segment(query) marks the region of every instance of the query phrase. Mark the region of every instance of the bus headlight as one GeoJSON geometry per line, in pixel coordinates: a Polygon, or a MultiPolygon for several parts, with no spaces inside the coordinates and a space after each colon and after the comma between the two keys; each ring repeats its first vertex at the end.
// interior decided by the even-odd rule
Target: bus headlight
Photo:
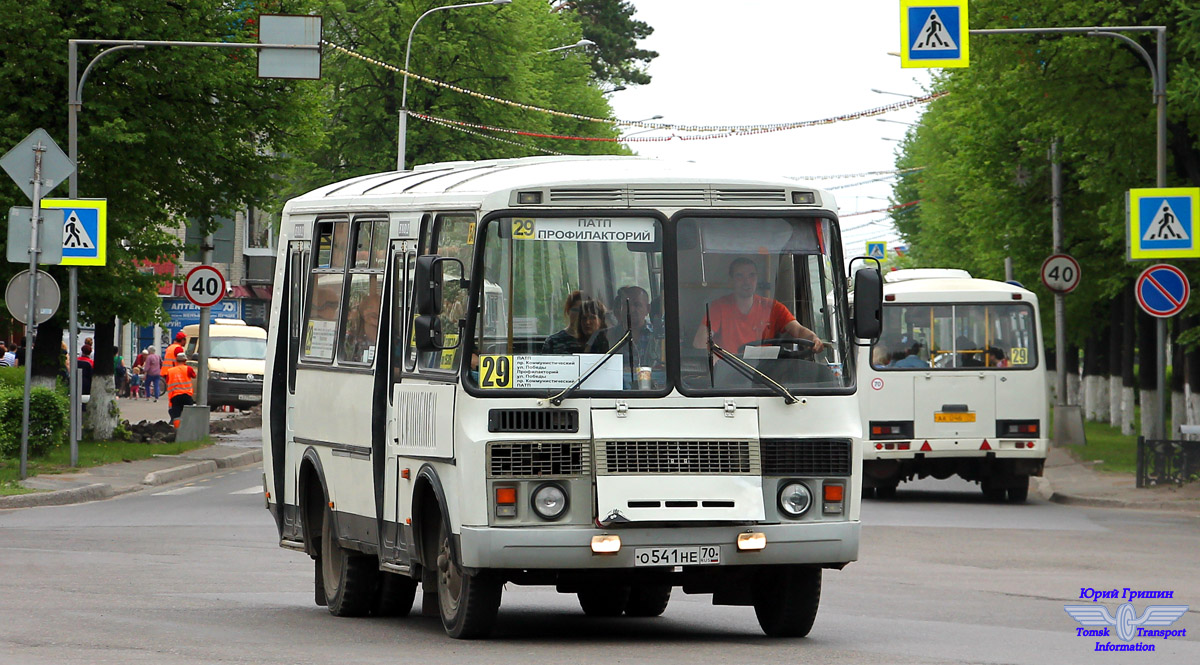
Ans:
{"type": "Polygon", "coordinates": [[[531,502],[534,512],[544,519],[549,520],[556,520],[565,513],[568,507],[568,498],[564,489],[555,483],[547,483],[540,486],[532,493],[531,502]]]}
{"type": "Polygon", "coordinates": [[[781,490],[778,496],[780,509],[789,517],[798,517],[802,515],[810,508],[812,501],[811,493],[804,484],[797,482],[792,482],[785,485],[781,490]]]}

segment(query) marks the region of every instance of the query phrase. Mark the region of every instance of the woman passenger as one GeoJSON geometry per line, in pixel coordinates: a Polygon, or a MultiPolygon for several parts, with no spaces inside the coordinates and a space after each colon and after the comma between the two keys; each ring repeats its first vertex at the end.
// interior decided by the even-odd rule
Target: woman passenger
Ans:
{"type": "Polygon", "coordinates": [[[606,353],[609,349],[608,341],[603,331],[606,324],[606,309],[600,301],[587,297],[581,291],[575,290],[568,296],[564,305],[564,312],[568,320],[567,327],[547,337],[541,349],[541,354],[606,353]]]}

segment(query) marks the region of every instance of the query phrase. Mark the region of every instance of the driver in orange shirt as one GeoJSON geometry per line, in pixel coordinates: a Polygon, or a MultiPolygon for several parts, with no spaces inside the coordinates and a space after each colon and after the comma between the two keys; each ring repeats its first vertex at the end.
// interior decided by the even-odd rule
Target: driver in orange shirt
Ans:
{"type": "MultiPolygon", "coordinates": [[[[799,323],[786,306],[776,300],[757,295],[758,277],[756,264],[749,258],[739,257],[730,264],[729,272],[733,282],[733,293],[716,299],[708,305],[714,343],[731,352],[739,354],[747,344],[769,339],[790,337],[811,341],[813,354],[821,352],[825,346],[815,333],[799,323]]],[[[700,349],[707,348],[708,328],[707,319],[702,321],[695,335],[693,346],[700,349]]]]}

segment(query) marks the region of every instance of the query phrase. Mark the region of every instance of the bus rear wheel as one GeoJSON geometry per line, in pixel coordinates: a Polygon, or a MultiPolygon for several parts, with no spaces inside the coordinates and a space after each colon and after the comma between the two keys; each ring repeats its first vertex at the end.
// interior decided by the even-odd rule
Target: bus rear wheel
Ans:
{"type": "Polygon", "coordinates": [[[320,565],[324,594],[330,614],[341,617],[364,616],[370,612],[374,604],[378,573],[374,557],[364,555],[345,549],[338,543],[333,524],[332,512],[327,506],[323,512],[320,548],[320,565]]]}
{"type": "Polygon", "coordinates": [[[756,579],[753,594],[753,604],[758,621],[765,634],[772,637],[805,637],[813,626],[820,602],[822,569],[804,566],[784,566],[760,571],[756,579]]]}
{"type": "Polygon", "coordinates": [[[443,521],[439,520],[436,561],[437,579],[437,592],[440,614],[443,626],[449,636],[458,639],[474,639],[487,637],[495,626],[502,593],[502,584],[485,573],[470,574],[464,571],[453,550],[448,529],[443,521]]]}
{"type": "Polygon", "coordinates": [[[1008,487],[1007,491],[1009,503],[1024,503],[1028,497],[1030,477],[1027,475],[1017,477],[1012,484],[1008,487]]]}
{"type": "Polygon", "coordinates": [[[381,573],[379,582],[373,612],[376,616],[405,617],[410,613],[414,603],[417,584],[415,579],[400,574],[388,573],[381,573]]]}

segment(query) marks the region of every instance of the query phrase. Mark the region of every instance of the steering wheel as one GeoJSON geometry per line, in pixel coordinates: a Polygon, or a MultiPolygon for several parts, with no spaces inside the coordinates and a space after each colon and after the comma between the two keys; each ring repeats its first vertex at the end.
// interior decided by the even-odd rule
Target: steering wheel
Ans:
{"type": "Polygon", "coordinates": [[[810,359],[814,357],[814,350],[815,345],[813,341],[807,339],[786,337],[788,338],[770,338],[748,343],[746,346],[776,346],[780,347],[780,358],[791,358],[810,359]]]}

